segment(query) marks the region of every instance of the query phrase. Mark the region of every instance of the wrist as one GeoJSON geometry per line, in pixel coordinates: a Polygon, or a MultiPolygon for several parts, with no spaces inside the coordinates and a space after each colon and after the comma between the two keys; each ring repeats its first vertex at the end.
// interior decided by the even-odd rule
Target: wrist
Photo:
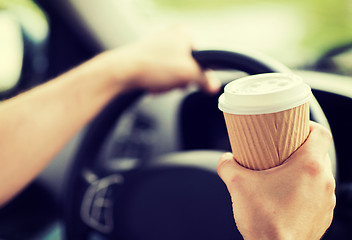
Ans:
{"type": "Polygon", "coordinates": [[[143,74],[145,66],[142,59],[138,58],[139,55],[132,50],[130,46],[126,46],[118,49],[105,52],[96,57],[101,59],[95,62],[100,65],[102,70],[102,74],[104,77],[107,86],[115,90],[117,94],[121,92],[125,92],[133,89],[140,88],[139,79],[143,78],[143,74]]]}
{"type": "Polygon", "coordinates": [[[243,235],[244,240],[287,240],[291,238],[286,238],[280,237],[277,233],[271,232],[259,232],[253,233],[253,232],[247,235],[243,235]]]}
{"type": "Polygon", "coordinates": [[[278,227],[270,227],[266,226],[260,227],[256,226],[258,227],[254,227],[252,231],[246,232],[243,236],[245,240],[292,240],[297,239],[291,233],[291,232],[283,230],[278,227]]]}

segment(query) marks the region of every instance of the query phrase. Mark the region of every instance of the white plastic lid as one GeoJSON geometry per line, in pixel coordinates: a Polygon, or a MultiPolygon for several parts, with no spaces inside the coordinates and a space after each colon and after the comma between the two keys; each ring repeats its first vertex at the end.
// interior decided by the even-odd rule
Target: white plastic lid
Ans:
{"type": "Polygon", "coordinates": [[[278,112],[293,108],[308,102],[312,96],[311,88],[299,77],[293,74],[277,73],[264,73],[266,74],[251,75],[231,82],[226,85],[223,93],[219,98],[219,104],[218,106],[221,111],[233,114],[247,115],[271,113],[278,112]]]}

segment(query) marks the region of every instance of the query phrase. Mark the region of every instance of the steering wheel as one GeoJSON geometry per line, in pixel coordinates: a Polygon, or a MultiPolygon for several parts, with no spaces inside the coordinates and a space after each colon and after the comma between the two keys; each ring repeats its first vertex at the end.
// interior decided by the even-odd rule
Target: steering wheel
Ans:
{"type": "MultiPolygon", "coordinates": [[[[74,159],[72,169],[69,175],[66,196],[64,203],[65,230],[66,238],[70,240],[88,239],[97,235],[103,239],[208,239],[243,239],[235,227],[232,212],[231,200],[226,188],[216,173],[217,161],[225,149],[206,149],[207,145],[199,146],[195,143],[203,137],[192,136],[187,131],[193,127],[183,127],[181,141],[184,146],[182,151],[167,154],[148,161],[139,159],[128,167],[122,165],[112,168],[106,167],[103,161],[99,161],[99,154],[116,123],[127,109],[131,108],[136,101],[146,94],[140,91],[119,96],[109,104],[91,124],[87,127],[74,159]]],[[[192,55],[203,68],[210,68],[216,70],[238,70],[251,75],[256,74],[274,72],[291,72],[288,68],[281,64],[266,57],[235,52],[214,50],[193,51],[192,55]]],[[[313,99],[311,103],[311,119],[328,127],[328,123],[317,101],[313,99]]],[[[336,157],[333,150],[330,155],[335,170],[336,168],[336,157]]],[[[207,118],[204,117],[199,129],[207,126],[207,118]]],[[[211,101],[216,109],[218,96],[214,96],[211,101]]],[[[216,141],[216,134],[208,134],[210,138],[216,141]]],[[[225,124],[222,118],[222,114],[218,114],[221,119],[219,124],[225,124]]],[[[204,94],[201,99],[205,100],[211,97],[204,94]]],[[[188,102],[184,100],[184,105],[188,107],[188,102]]]]}

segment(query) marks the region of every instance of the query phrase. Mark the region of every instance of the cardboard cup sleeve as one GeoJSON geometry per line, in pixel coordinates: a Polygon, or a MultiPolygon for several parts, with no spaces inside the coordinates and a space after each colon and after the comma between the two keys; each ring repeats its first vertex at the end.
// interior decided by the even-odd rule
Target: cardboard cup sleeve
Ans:
{"type": "Polygon", "coordinates": [[[271,168],[281,164],[294,152],[301,146],[306,139],[309,133],[309,104],[307,103],[291,109],[272,114],[252,115],[237,115],[226,113],[224,115],[232,150],[235,158],[241,165],[254,170],[262,170],[271,168]]]}
{"type": "Polygon", "coordinates": [[[302,79],[294,75],[273,73],[275,74],[263,74],[246,77],[229,83],[225,88],[225,92],[219,97],[219,108],[223,111],[230,142],[234,157],[237,162],[243,166],[255,170],[262,170],[272,168],[280,165],[303,144],[309,133],[309,101],[311,97],[311,90],[309,86],[304,83],[302,79]]]}

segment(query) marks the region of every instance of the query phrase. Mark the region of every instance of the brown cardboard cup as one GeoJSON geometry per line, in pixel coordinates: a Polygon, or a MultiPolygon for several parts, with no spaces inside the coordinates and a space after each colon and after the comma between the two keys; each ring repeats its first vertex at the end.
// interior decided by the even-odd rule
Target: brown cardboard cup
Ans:
{"type": "Polygon", "coordinates": [[[294,152],[299,148],[306,139],[309,133],[309,100],[312,94],[309,86],[304,83],[302,79],[294,75],[288,74],[278,74],[263,74],[246,77],[229,83],[225,88],[224,94],[219,99],[219,108],[223,111],[233,154],[236,161],[245,167],[255,170],[262,170],[271,168],[281,164],[294,152]]]}

